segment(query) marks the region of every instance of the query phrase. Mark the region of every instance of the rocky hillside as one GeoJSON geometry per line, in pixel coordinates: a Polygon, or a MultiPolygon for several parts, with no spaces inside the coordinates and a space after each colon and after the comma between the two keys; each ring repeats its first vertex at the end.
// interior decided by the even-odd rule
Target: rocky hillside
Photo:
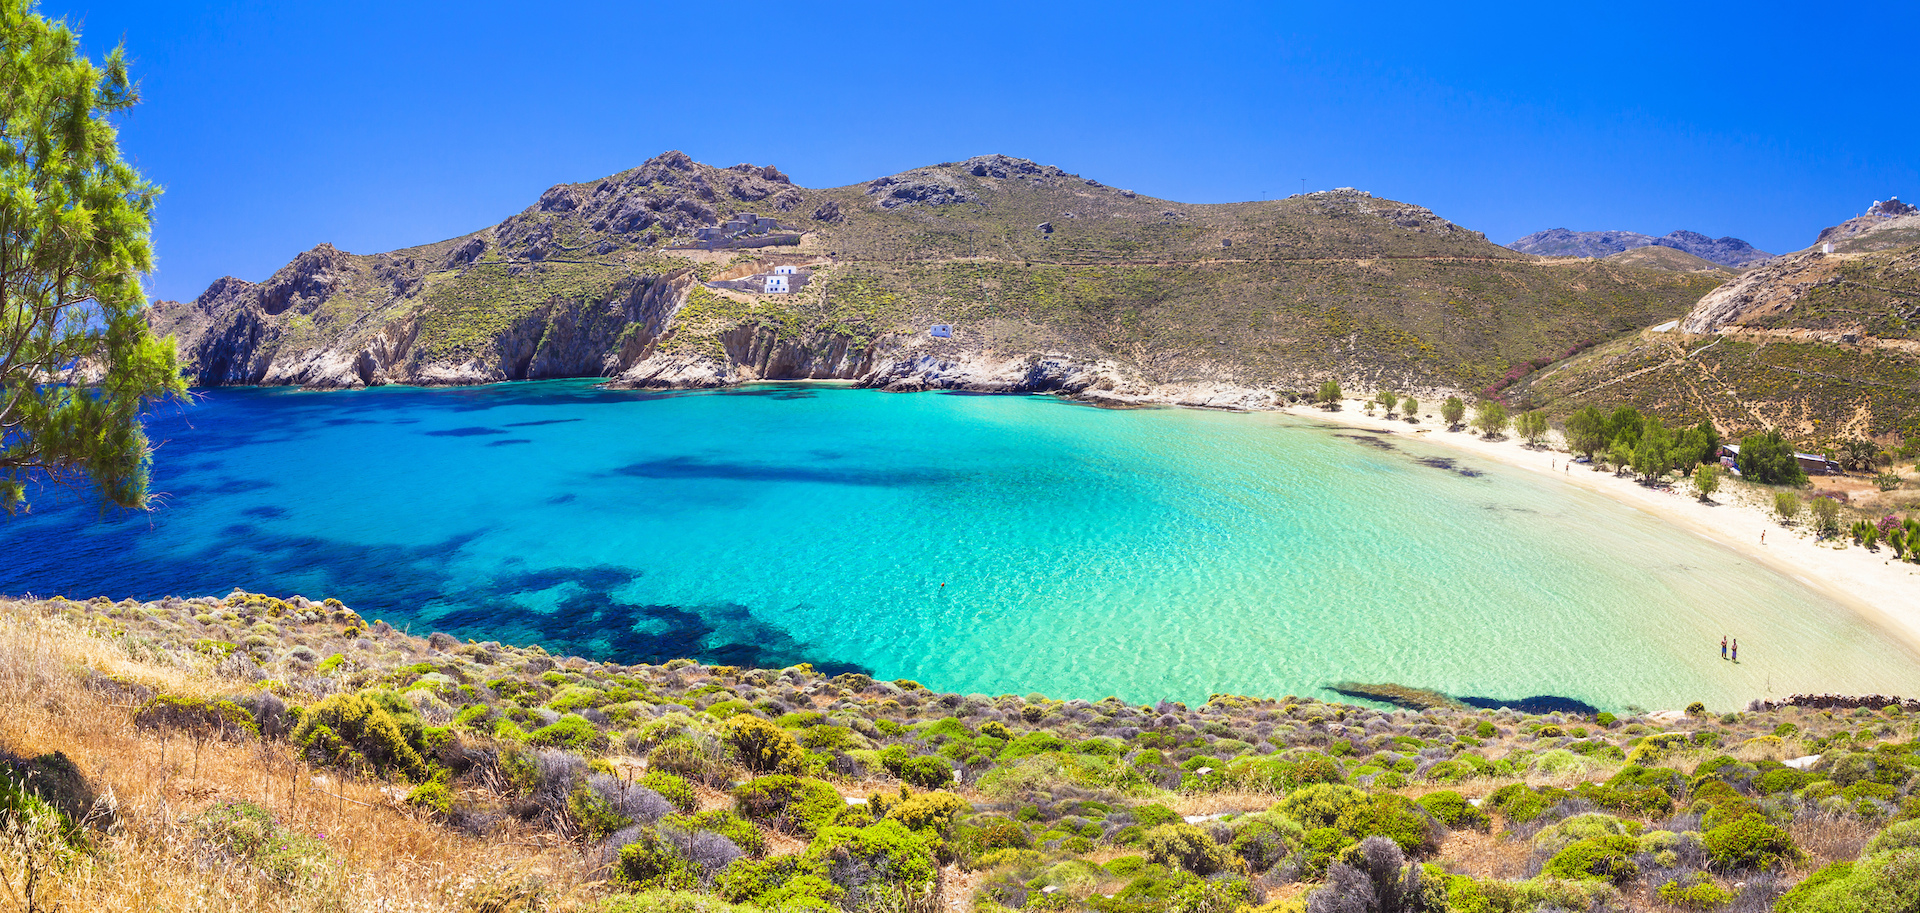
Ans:
{"type": "Polygon", "coordinates": [[[1516,392],[1559,412],[1590,402],[1605,405],[1628,403],[1691,422],[1711,418],[1725,433],[1778,427],[1809,446],[1831,447],[1851,438],[1869,438],[1884,444],[1920,437],[1920,212],[1895,200],[1875,203],[1866,214],[1821,232],[1814,247],[1780,257],[1747,272],[1703,297],[1672,332],[1635,334],[1548,369],[1516,387],[1516,392]]]}
{"type": "Polygon", "coordinates": [[[1576,232],[1562,227],[1539,232],[1520,238],[1508,246],[1515,250],[1542,256],[1604,258],[1626,251],[1653,246],[1680,251],[1722,266],[1743,267],[1773,256],[1737,238],[1725,237],[1715,239],[1693,231],[1678,230],[1661,237],[1626,231],[1576,232]]]}
{"type": "Polygon", "coordinates": [[[176,336],[198,384],[296,384],[320,389],[381,384],[456,384],[567,376],[605,376],[617,385],[687,387],[779,378],[842,378],[894,389],[1064,390],[1116,397],[1245,404],[1337,376],[1354,385],[1470,389],[1505,375],[1511,365],[1682,315],[1718,278],[1626,264],[1548,263],[1504,248],[1423,208],[1346,188],[1266,202],[1197,206],[1152,198],[1029,161],[994,155],[930,166],[842,188],[804,189],[770,166],[710,167],[670,152],[608,179],[555,186],[519,215],[464,237],[382,254],[350,254],[323,243],[259,284],[224,278],[193,302],[158,302],[152,320],[176,336]],[[759,294],[753,276],[792,265],[810,280],[791,294],[759,294]],[[952,324],[951,337],[931,338],[931,324],[952,324]]]}
{"type": "Polygon", "coordinates": [[[326,913],[1305,913],[1476,913],[1910,910],[1920,842],[1919,702],[1889,697],[1802,696],[1746,706],[1662,710],[1468,706],[1443,694],[1395,685],[1333,684],[1367,706],[1302,697],[1212,695],[1204,705],[940,693],[908,680],[697,664],[617,665],[501,643],[409,636],[338,603],[236,593],[156,602],[0,600],[0,877],[18,909],[326,913]]]}

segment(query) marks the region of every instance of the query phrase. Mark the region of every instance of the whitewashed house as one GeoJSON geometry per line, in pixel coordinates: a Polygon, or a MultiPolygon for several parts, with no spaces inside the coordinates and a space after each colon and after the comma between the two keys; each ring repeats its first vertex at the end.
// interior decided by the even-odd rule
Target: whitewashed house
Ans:
{"type": "Polygon", "coordinates": [[[769,294],[778,293],[785,293],[789,291],[788,279],[787,275],[773,275],[766,277],[765,292],[769,294]]]}
{"type": "Polygon", "coordinates": [[[795,275],[798,271],[798,267],[791,265],[781,265],[774,268],[774,273],[780,275],[795,275]]]}

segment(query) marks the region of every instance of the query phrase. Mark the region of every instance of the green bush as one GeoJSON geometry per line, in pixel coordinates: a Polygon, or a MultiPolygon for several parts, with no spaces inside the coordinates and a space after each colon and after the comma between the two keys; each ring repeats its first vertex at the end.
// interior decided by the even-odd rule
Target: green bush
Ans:
{"type": "Polygon", "coordinates": [[[1369,798],[1366,792],[1350,786],[1334,784],[1317,784],[1290,793],[1280,804],[1280,810],[1308,830],[1334,826],[1349,809],[1366,804],[1369,798]]]}
{"type": "Polygon", "coordinates": [[[1670,880],[1659,887],[1657,892],[1662,901],[1670,906],[1691,910],[1709,910],[1724,906],[1732,902],[1735,895],[1731,890],[1720,886],[1703,876],[1692,879],[1686,884],[1670,880]]]}
{"type": "Polygon", "coordinates": [[[642,828],[636,839],[621,848],[613,881],[623,889],[635,891],[690,890],[700,886],[700,869],[686,858],[653,827],[642,828]]]}
{"type": "Polygon", "coordinates": [[[1196,827],[1184,823],[1159,825],[1147,831],[1143,841],[1146,858],[1155,863],[1185,870],[1204,878],[1229,869],[1234,863],[1229,853],[1210,837],[1196,827]]]}
{"type": "Polygon", "coordinates": [[[1570,817],[1541,830],[1532,840],[1535,848],[1550,856],[1556,854],[1573,843],[1590,838],[1613,836],[1634,836],[1632,828],[1619,818],[1609,814],[1589,813],[1570,817]]]}
{"type": "Polygon", "coordinates": [[[638,780],[638,785],[657,793],[679,812],[684,814],[693,812],[698,806],[698,798],[692,786],[684,778],[662,770],[650,770],[638,780]]]}
{"type": "Polygon", "coordinates": [[[806,770],[806,753],[790,733],[761,718],[745,715],[738,715],[727,720],[723,727],[724,739],[732,748],[743,765],[756,774],[775,773],[796,774],[806,770]]]}
{"type": "Polygon", "coordinates": [[[1856,862],[1836,862],[1819,870],[1783,895],[1776,904],[1775,913],[1859,913],[1863,911],[1920,911],[1920,851],[1900,850],[1894,852],[1866,855],[1856,862]]]}
{"type": "Polygon", "coordinates": [[[1707,831],[1703,838],[1716,868],[1727,870],[1769,869],[1799,859],[1800,853],[1787,832],[1770,824],[1759,813],[1749,813],[1740,818],[1707,831]]]}
{"type": "Polygon", "coordinates": [[[943,834],[958,817],[970,811],[972,805],[954,793],[937,791],[910,795],[896,800],[879,795],[869,800],[869,808],[874,815],[897,821],[915,831],[928,830],[943,834]]]}
{"type": "Polygon", "coordinates": [[[1440,822],[1451,828],[1464,829],[1487,830],[1491,823],[1488,815],[1470,803],[1458,792],[1443,790],[1422,796],[1418,801],[1419,805],[1440,822]]]}
{"type": "Polygon", "coordinates": [[[897,774],[900,779],[909,784],[926,789],[935,789],[950,786],[954,783],[954,769],[948,762],[938,756],[921,756],[908,759],[902,763],[897,774]]]}
{"type": "Polygon", "coordinates": [[[421,752],[424,747],[424,730],[418,717],[402,699],[376,692],[334,694],[305,711],[291,737],[315,762],[371,771],[380,775],[399,774],[416,783],[430,779],[431,771],[421,752]]]}
{"type": "Polygon", "coordinates": [[[1342,811],[1334,826],[1356,842],[1370,836],[1380,836],[1393,840],[1409,857],[1429,854],[1438,849],[1439,834],[1434,821],[1419,804],[1404,796],[1387,793],[1369,796],[1365,802],[1351,805],[1342,811]]]}
{"type": "Polygon", "coordinates": [[[777,774],[754,779],[737,787],[733,793],[738,813],[749,820],[784,831],[812,836],[833,823],[846,807],[846,802],[831,785],[820,780],[777,774]]]}
{"type": "Polygon", "coordinates": [[[530,745],[563,748],[583,753],[596,752],[605,748],[607,744],[606,736],[588,720],[575,714],[566,714],[556,721],[532,732],[527,739],[530,745]]]}
{"type": "Polygon", "coordinates": [[[158,694],[147,700],[134,714],[134,724],[141,729],[168,729],[180,731],[197,740],[259,738],[259,727],[252,713],[229,700],[210,700],[165,694],[158,694]]]}
{"type": "Polygon", "coordinates": [[[1638,875],[1638,867],[1631,858],[1638,849],[1634,838],[1623,836],[1599,836],[1578,840],[1568,845],[1551,858],[1542,869],[1543,874],[1551,877],[1569,879],[1600,879],[1623,883],[1638,875]]]}
{"type": "Polygon", "coordinates": [[[214,805],[193,819],[193,830],[198,837],[222,856],[272,882],[285,887],[307,887],[324,881],[332,871],[330,856],[325,845],[312,837],[281,825],[270,812],[246,802],[230,801],[214,805]]]}
{"type": "Polygon", "coordinates": [[[715,809],[691,815],[673,815],[664,819],[664,823],[691,831],[708,831],[724,837],[748,854],[755,857],[764,855],[766,848],[766,837],[754,824],[727,810],[715,809]]]}
{"type": "Polygon", "coordinates": [[[938,872],[935,859],[935,838],[912,831],[896,820],[882,820],[862,828],[825,827],[801,855],[802,862],[824,866],[833,885],[845,892],[845,905],[850,909],[886,904],[890,900],[900,903],[898,908],[912,909],[927,901],[935,889],[938,872]]]}

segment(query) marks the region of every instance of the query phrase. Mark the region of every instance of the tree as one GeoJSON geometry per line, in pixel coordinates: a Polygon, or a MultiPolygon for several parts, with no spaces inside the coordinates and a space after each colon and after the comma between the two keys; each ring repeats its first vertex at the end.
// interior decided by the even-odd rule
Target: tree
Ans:
{"type": "Polygon", "coordinates": [[[1441,417],[1448,423],[1450,430],[1458,427],[1465,415],[1466,408],[1463,400],[1457,396],[1450,396],[1443,403],[1441,409],[1441,417]]]}
{"type": "Polygon", "coordinates": [[[99,67],[78,53],[78,37],[64,24],[37,15],[30,0],[0,0],[0,180],[0,474],[0,505],[11,514],[27,507],[25,485],[30,479],[63,482],[87,478],[102,501],[123,507],[145,507],[151,448],[139,420],[149,404],[187,395],[172,339],[155,339],[141,313],[147,304],[138,276],[154,268],[148,230],[157,190],[121,159],[110,115],[127,110],[139,101],[137,89],[129,80],[123,48],[116,48],[99,67]]]}
{"type": "Polygon", "coordinates": [[[1399,395],[1389,390],[1383,389],[1377,392],[1375,400],[1383,406],[1386,416],[1390,418],[1397,409],[1399,402],[1399,395]]]}
{"type": "Polygon", "coordinates": [[[1634,454],[1633,448],[1624,440],[1615,440],[1609,446],[1607,461],[1613,465],[1616,476],[1622,475],[1631,467],[1634,454]]]}
{"type": "Polygon", "coordinates": [[[1326,380],[1319,388],[1316,395],[1316,401],[1329,410],[1334,410],[1338,408],[1343,396],[1340,384],[1334,380],[1326,380]]]}
{"type": "Polygon", "coordinates": [[[1607,419],[1607,437],[1609,442],[1624,440],[1630,448],[1637,446],[1645,419],[1636,408],[1629,406],[1619,406],[1607,419]]]}
{"type": "Polygon", "coordinates": [[[1871,441],[1855,438],[1843,442],[1841,446],[1841,461],[1846,469],[1866,471],[1873,468],[1878,449],[1871,441]]]}
{"type": "Polygon", "coordinates": [[[1663,423],[1656,418],[1647,420],[1642,426],[1639,441],[1632,446],[1632,465],[1634,470],[1645,481],[1651,482],[1666,474],[1674,465],[1672,440],[1663,423]]]}
{"type": "Polygon", "coordinates": [[[1711,500],[1711,495],[1718,490],[1720,483],[1720,467],[1714,464],[1706,463],[1696,467],[1693,476],[1694,485],[1700,501],[1707,502],[1711,500]]]}
{"type": "Polygon", "coordinates": [[[1783,491],[1775,494],[1775,511],[1784,524],[1790,522],[1801,512],[1802,503],[1798,496],[1792,492],[1783,491]]]}
{"type": "Polygon", "coordinates": [[[1603,452],[1610,442],[1608,418],[1598,408],[1590,405],[1582,408],[1568,417],[1566,424],[1567,441],[1570,451],[1592,458],[1596,453],[1603,452]]]}
{"type": "Polygon", "coordinates": [[[1763,433],[1748,435],[1742,439],[1738,460],[1741,475],[1750,480],[1766,484],[1801,485],[1807,482],[1806,474],[1799,465],[1792,448],[1778,431],[1768,431],[1763,433]]]}
{"type": "Polygon", "coordinates": [[[1494,400],[1482,400],[1476,404],[1473,424],[1486,438],[1492,438],[1506,428],[1508,423],[1507,411],[1504,405],[1494,400]]]}
{"type": "Polygon", "coordinates": [[[1530,410],[1517,416],[1514,423],[1515,429],[1530,445],[1538,446],[1546,436],[1549,430],[1549,422],[1545,415],[1537,410],[1530,410]]]}
{"type": "Polygon", "coordinates": [[[1419,403],[1417,399],[1411,396],[1407,396],[1403,401],[1401,405],[1401,412],[1408,422],[1416,422],[1418,418],[1419,403]]]}
{"type": "Polygon", "coordinates": [[[1812,516],[1816,530],[1823,535],[1833,535],[1839,533],[1839,523],[1840,503],[1831,497],[1822,497],[1813,498],[1807,505],[1812,516]]]}

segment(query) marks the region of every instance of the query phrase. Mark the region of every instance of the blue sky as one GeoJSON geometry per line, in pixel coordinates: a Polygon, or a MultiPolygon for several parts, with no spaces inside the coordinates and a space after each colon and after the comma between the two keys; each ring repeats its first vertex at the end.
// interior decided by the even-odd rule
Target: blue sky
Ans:
{"type": "Polygon", "coordinates": [[[146,100],[122,122],[125,153],[166,191],[156,217],[156,298],[191,298],[223,274],[258,281],[315,243],[368,253],[451,237],[489,225],[531,204],[548,185],[609,175],[672,148],[714,165],[775,164],[805,186],[835,186],[990,151],[1030,158],[1157,197],[1193,202],[1248,200],[1343,185],[1426,206],[1499,242],[1550,227],[1736,235],[1774,253],[1808,246],[1816,232],[1891,194],[1920,199],[1920,141],[1909,60],[1920,4],[1525,4],[1097,4],[431,3],[260,4],[42,0],[41,12],[74,22],[95,57],[124,37],[146,100]]]}

